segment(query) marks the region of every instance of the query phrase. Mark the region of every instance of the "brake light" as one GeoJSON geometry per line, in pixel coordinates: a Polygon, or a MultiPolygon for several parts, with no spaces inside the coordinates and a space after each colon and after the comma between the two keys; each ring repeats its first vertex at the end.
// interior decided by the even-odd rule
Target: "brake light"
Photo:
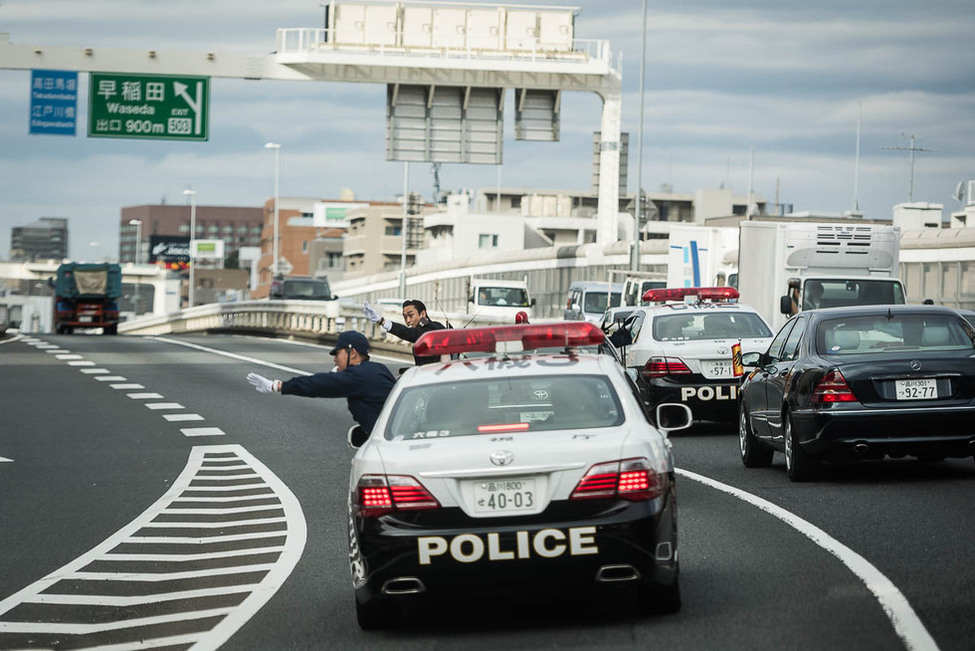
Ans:
{"type": "Polygon", "coordinates": [[[645,365],[641,373],[646,378],[658,378],[673,375],[684,375],[691,374],[690,370],[684,362],[680,358],[672,357],[651,357],[645,365]]]}
{"type": "Polygon", "coordinates": [[[355,499],[355,508],[360,517],[376,517],[399,510],[416,510],[435,509],[440,507],[439,503],[422,484],[410,476],[363,475],[358,482],[355,499]]]}
{"type": "Polygon", "coordinates": [[[569,499],[596,499],[617,498],[632,501],[650,500],[660,496],[666,492],[668,484],[667,477],[656,472],[646,458],[635,458],[617,461],[601,463],[591,467],[579,482],[569,499]]]}
{"type": "Polygon", "coordinates": [[[824,403],[855,402],[858,400],[842,374],[839,370],[835,369],[826,373],[817,384],[810,398],[811,403],[824,403]]]}
{"type": "Polygon", "coordinates": [[[506,431],[517,431],[528,430],[530,426],[530,423],[524,422],[517,422],[519,423],[502,424],[480,425],[476,428],[479,433],[492,433],[506,431]]]}
{"type": "Polygon", "coordinates": [[[564,346],[571,347],[599,345],[605,341],[605,334],[594,324],[584,321],[566,321],[543,324],[526,324],[464,329],[449,329],[427,332],[415,342],[413,353],[420,356],[446,355],[467,352],[499,352],[503,350],[515,351],[564,346]]]}
{"type": "Polygon", "coordinates": [[[673,288],[649,289],[644,293],[642,298],[644,302],[662,302],[673,301],[686,302],[689,298],[698,301],[709,300],[713,301],[722,300],[729,301],[739,299],[739,292],[734,287],[686,287],[684,288],[673,288]]]}

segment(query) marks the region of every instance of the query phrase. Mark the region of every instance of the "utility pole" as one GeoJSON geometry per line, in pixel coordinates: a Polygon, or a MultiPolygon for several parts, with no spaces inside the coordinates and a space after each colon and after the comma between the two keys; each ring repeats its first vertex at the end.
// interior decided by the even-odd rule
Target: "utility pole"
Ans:
{"type": "MultiPolygon", "coordinates": [[[[910,181],[908,201],[913,203],[914,179],[915,157],[915,152],[928,152],[932,151],[931,149],[918,147],[915,146],[915,134],[910,134],[910,147],[892,146],[886,146],[882,148],[886,150],[909,151],[910,181]]],[[[907,134],[901,134],[907,138],[907,134]]]]}

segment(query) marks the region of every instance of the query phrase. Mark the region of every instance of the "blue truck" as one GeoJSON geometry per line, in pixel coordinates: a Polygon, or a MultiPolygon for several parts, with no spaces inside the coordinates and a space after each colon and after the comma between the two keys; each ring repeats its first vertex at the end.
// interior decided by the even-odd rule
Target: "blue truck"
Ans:
{"type": "Polygon", "coordinates": [[[103,334],[116,335],[119,321],[118,300],[122,293],[122,274],[120,265],[115,263],[66,263],[59,266],[55,277],[48,282],[55,291],[55,331],[59,334],[72,334],[76,328],[102,328],[103,334]]]}

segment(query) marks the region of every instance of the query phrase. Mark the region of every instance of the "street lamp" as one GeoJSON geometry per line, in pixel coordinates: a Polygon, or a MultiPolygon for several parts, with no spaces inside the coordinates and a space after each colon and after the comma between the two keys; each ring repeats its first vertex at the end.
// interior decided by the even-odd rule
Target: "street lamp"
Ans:
{"type": "Polygon", "coordinates": [[[274,211],[273,234],[273,252],[272,277],[278,273],[278,249],[279,196],[280,172],[280,152],[281,144],[269,142],[264,145],[265,148],[274,150],[275,156],[274,179],[274,211]]]}
{"type": "Polygon", "coordinates": [[[195,266],[193,258],[193,241],[196,235],[195,229],[196,213],[195,197],[196,191],[189,189],[183,191],[184,196],[190,197],[190,231],[189,254],[189,277],[188,300],[188,307],[194,307],[195,285],[195,266]]]}
{"type": "MultiPolygon", "coordinates": [[[[141,232],[142,220],[136,219],[131,219],[127,224],[136,226],[136,237],[135,260],[135,264],[137,267],[140,263],[141,239],[141,232]]],[[[139,300],[139,289],[140,279],[137,275],[133,299],[133,310],[136,316],[138,316],[139,300]]]]}

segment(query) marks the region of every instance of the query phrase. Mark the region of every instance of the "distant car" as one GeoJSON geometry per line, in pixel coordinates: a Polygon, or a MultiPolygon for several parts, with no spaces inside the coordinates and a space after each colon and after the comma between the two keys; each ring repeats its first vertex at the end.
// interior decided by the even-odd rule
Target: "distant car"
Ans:
{"type": "MultiPolygon", "coordinates": [[[[737,417],[737,390],[740,380],[733,373],[733,346],[740,345],[742,352],[765,351],[772,337],[772,331],[763,318],[753,308],[737,302],[738,291],[729,287],[708,288],[672,288],[647,290],[643,297],[653,305],[633,309],[625,327],[632,343],[623,346],[626,366],[636,371],[646,400],[651,407],[666,402],[686,404],[693,412],[695,421],[714,421],[734,423],[737,417]]],[[[611,338],[619,342],[621,332],[611,338]]]]}
{"type": "Polygon", "coordinates": [[[398,380],[372,432],[353,459],[350,478],[349,545],[357,620],[364,630],[390,626],[402,604],[428,596],[509,593],[531,586],[555,592],[634,586],[647,611],[675,612],[681,607],[677,542],[674,461],[666,432],[689,424],[690,413],[679,405],[662,407],[655,418],[668,421],[668,428],[657,427],[645,414],[637,389],[613,355],[585,351],[602,346],[606,336],[592,324],[561,322],[434,331],[421,336],[414,348],[421,354],[459,355],[480,352],[489,356],[413,367],[398,380]]]}
{"type": "Polygon", "coordinates": [[[277,277],[272,280],[269,295],[270,299],[293,300],[334,300],[339,298],[332,294],[328,280],[324,278],[315,278],[304,276],[291,276],[289,277],[277,277]]]}
{"type": "Polygon", "coordinates": [[[740,390],[739,438],[741,458],[746,467],[768,467],[775,451],[785,452],[788,477],[795,482],[816,479],[823,461],[835,458],[872,459],[910,455],[926,460],[975,455],[975,329],[954,310],[938,306],[892,305],[831,308],[802,312],[786,322],[765,352],[742,355],[748,373],[740,390]]]}
{"type": "Polygon", "coordinates": [[[566,320],[584,320],[594,323],[598,322],[605,311],[611,307],[621,306],[623,285],[618,283],[613,283],[593,281],[578,281],[571,284],[566,299],[566,306],[562,316],[566,320]]]}

